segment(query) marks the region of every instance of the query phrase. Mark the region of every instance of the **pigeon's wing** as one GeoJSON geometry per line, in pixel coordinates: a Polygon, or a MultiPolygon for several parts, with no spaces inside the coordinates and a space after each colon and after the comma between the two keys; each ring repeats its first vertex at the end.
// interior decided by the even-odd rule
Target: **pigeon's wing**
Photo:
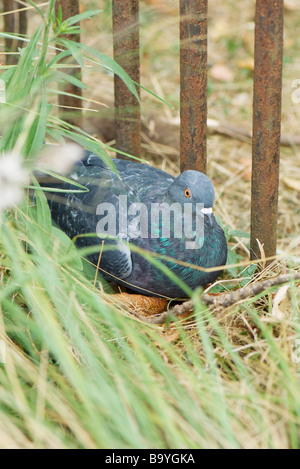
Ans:
{"type": "MultiPolygon", "coordinates": [[[[143,201],[144,197],[148,195],[149,191],[154,195],[163,191],[174,181],[174,177],[163,171],[151,166],[130,160],[112,159],[113,162],[118,172],[119,177],[122,181],[122,184],[127,188],[129,197],[130,195],[130,191],[133,192],[135,197],[143,201]]],[[[78,165],[83,165],[91,171],[96,171],[99,175],[104,172],[106,174],[111,173],[111,180],[115,181],[117,177],[105,164],[98,156],[87,151],[85,157],[78,165]]]]}
{"type": "Polygon", "coordinates": [[[118,224],[118,199],[120,194],[127,193],[128,189],[116,175],[107,169],[105,165],[101,165],[101,161],[97,156],[93,155],[97,164],[90,165],[78,164],[71,175],[70,178],[86,187],[87,192],[74,192],[79,189],[66,182],[52,181],[50,185],[54,188],[58,188],[66,190],[75,190],[71,193],[64,193],[46,192],[52,217],[57,224],[71,239],[76,237],[76,244],[79,248],[95,246],[95,253],[89,256],[90,261],[102,270],[119,279],[126,279],[132,273],[132,263],[131,254],[126,237],[119,237],[117,232],[115,239],[105,237],[98,229],[99,218],[99,203],[107,204],[109,208],[115,209],[115,223],[118,224]]]}
{"type": "Polygon", "coordinates": [[[118,175],[108,168],[98,156],[90,152],[86,152],[84,159],[76,164],[69,178],[86,187],[87,192],[74,192],[79,189],[65,182],[59,183],[58,181],[46,185],[75,191],[68,194],[47,193],[50,208],[53,219],[64,232],[71,238],[76,237],[76,243],[78,247],[96,246],[96,252],[88,257],[94,265],[98,265],[99,256],[101,252],[100,269],[112,276],[122,280],[130,276],[132,271],[132,258],[128,242],[130,233],[120,233],[120,217],[122,217],[122,210],[119,204],[121,196],[126,196],[127,205],[136,202],[150,203],[154,196],[161,193],[167,186],[173,182],[174,178],[166,173],[150,166],[125,160],[113,159],[118,175]],[[100,203],[103,216],[103,207],[107,206],[107,211],[111,209],[115,219],[115,241],[104,236],[99,229],[99,209],[100,203]],[[94,235],[87,236],[90,232],[94,235]]]}
{"type": "Polygon", "coordinates": [[[100,270],[107,276],[111,277],[115,280],[125,280],[131,275],[132,271],[132,261],[131,252],[128,243],[126,239],[119,239],[115,242],[109,241],[103,239],[103,249],[109,249],[102,253],[99,265],[100,270]]]}
{"type": "Polygon", "coordinates": [[[129,160],[113,160],[124,184],[126,184],[134,192],[135,196],[139,198],[141,202],[148,203],[158,195],[161,195],[174,180],[174,177],[154,167],[140,163],[133,162],[129,160]]]}

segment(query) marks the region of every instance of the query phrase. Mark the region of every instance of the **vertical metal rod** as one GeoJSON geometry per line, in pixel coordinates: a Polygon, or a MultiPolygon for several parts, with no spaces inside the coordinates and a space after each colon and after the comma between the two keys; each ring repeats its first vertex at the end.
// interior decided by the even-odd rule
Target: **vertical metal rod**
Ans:
{"type": "MultiPolygon", "coordinates": [[[[21,36],[26,34],[27,32],[28,21],[27,20],[27,10],[22,10],[20,11],[19,12],[19,33],[21,36]]],[[[20,48],[24,47],[24,44],[22,40],[18,41],[17,48],[20,48]]]]}
{"type": "Polygon", "coordinates": [[[265,256],[270,257],[276,255],[279,169],[281,125],[282,66],[283,48],[283,30],[284,0],[256,0],[255,29],[255,60],[254,83],[253,116],[252,178],[251,201],[251,259],[261,258],[261,254],[257,240],[263,245],[265,256]]]}
{"type": "MultiPolygon", "coordinates": [[[[131,79],[138,83],[140,82],[139,36],[139,0],[112,0],[113,12],[113,28],[114,58],[119,65],[127,72],[131,79]]],[[[136,156],[140,156],[141,148],[141,130],[140,107],[137,100],[118,76],[115,76],[114,80],[115,90],[115,115],[116,147],[117,149],[136,156]]]]}
{"type": "MultiPolygon", "coordinates": [[[[18,17],[18,29],[16,26],[16,14],[14,13],[4,15],[4,28],[5,32],[10,33],[16,33],[18,32],[21,36],[26,34],[27,30],[27,11],[20,9],[18,17]]],[[[6,52],[12,52],[6,55],[6,65],[14,65],[18,63],[19,55],[16,53],[18,49],[24,47],[23,41],[9,38],[5,38],[5,46],[6,52]]],[[[14,0],[3,0],[3,13],[13,12],[18,6],[14,0]]]]}
{"type": "MultiPolygon", "coordinates": [[[[59,104],[62,108],[60,114],[63,119],[73,125],[81,127],[82,117],[82,113],[80,109],[76,109],[82,107],[82,100],[80,99],[81,93],[81,89],[70,83],[65,83],[62,91],[78,96],[78,98],[73,96],[63,95],[59,95],[59,104]]],[[[79,14],[79,0],[62,0],[56,3],[55,7],[57,16],[58,9],[61,5],[62,13],[62,19],[63,21],[72,16],[79,14]]],[[[72,64],[76,65],[76,68],[67,68],[63,70],[66,73],[72,75],[81,80],[81,71],[78,67],[78,64],[72,59],[69,56],[65,61],[68,65],[72,64]]],[[[80,41],[80,34],[71,34],[65,37],[70,40],[78,42],[80,41]]]]}
{"type": "Polygon", "coordinates": [[[208,0],[180,0],[180,75],[181,79],[180,102],[180,116],[181,120],[180,133],[180,141],[181,171],[191,169],[206,172],[207,144],[206,145],[207,133],[207,24],[208,0]]]}
{"type": "MultiPolygon", "coordinates": [[[[10,14],[4,15],[4,28],[5,32],[10,33],[15,33],[15,17],[14,12],[10,14]]],[[[6,13],[14,10],[14,0],[3,0],[3,12],[6,13]]],[[[5,38],[5,52],[15,52],[14,40],[10,38],[5,38]]],[[[17,62],[16,56],[12,54],[6,54],[6,64],[9,65],[16,64],[17,62]]]]}

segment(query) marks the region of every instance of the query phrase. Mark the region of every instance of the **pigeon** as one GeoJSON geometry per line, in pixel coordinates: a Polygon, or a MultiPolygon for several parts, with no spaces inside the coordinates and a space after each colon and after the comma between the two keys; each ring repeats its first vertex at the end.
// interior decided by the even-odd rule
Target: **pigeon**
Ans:
{"type": "Polygon", "coordinates": [[[88,256],[88,260],[96,266],[104,279],[140,294],[170,298],[186,298],[198,287],[203,287],[215,281],[223,269],[211,271],[204,270],[226,265],[227,256],[227,244],[223,229],[218,224],[212,210],[214,199],[214,190],[212,182],[205,174],[194,170],[186,170],[176,178],[157,168],[133,160],[113,159],[116,171],[109,168],[96,154],[86,151],[83,159],[75,165],[69,177],[69,182],[54,179],[43,185],[75,192],[46,192],[53,222],[72,239],[76,237],[77,248],[96,246],[95,252],[88,256]],[[72,181],[80,184],[85,187],[85,192],[78,192],[72,181]]]}

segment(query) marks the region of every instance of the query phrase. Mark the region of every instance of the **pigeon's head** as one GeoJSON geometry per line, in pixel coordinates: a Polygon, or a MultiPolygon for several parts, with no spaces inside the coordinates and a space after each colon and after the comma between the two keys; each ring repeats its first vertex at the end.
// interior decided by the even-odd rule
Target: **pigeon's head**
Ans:
{"type": "Polygon", "coordinates": [[[214,202],[214,188],[212,183],[206,175],[200,172],[192,170],[188,170],[180,174],[169,187],[167,191],[168,196],[172,199],[173,202],[178,202],[182,204],[186,203],[190,203],[197,204],[195,203],[203,204],[205,209],[211,209],[214,202]]]}

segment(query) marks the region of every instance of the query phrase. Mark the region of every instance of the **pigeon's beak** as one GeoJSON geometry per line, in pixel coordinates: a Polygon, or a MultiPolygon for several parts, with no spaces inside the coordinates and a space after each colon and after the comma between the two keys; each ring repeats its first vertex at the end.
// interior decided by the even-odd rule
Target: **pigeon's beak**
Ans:
{"type": "Polygon", "coordinates": [[[211,215],[213,212],[212,208],[210,207],[211,208],[207,208],[203,207],[201,210],[202,213],[207,215],[211,215]]]}

